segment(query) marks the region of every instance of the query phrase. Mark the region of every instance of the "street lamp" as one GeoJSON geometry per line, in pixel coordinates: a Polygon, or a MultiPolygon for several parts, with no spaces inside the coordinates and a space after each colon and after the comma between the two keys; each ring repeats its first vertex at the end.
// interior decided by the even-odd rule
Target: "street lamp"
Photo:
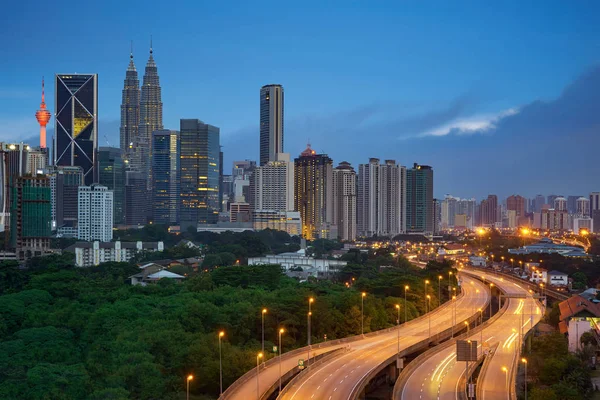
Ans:
{"type": "Polygon", "coordinates": [[[405,285],[404,290],[405,294],[404,298],[405,302],[404,301],[405,319],[405,324],[407,321],[407,291],[409,290],[409,286],[407,285],[405,285]]]}
{"type": "Polygon", "coordinates": [[[263,358],[263,354],[262,352],[257,354],[257,367],[256,380],[257,396],[257,400],[260,400],[259,381],[259,369],[260,365],[259,363],[261,358],[263,358]]]}
{"type": "Polygon", "coordinates": [[[267,313],[267,309],[263,307],[261,315],[262,331],[262,344],[261,349],[263,355],[264,353],[264,324],[265,314],[267,313]]]}
{"type": "Polygon", "coordinates": [[[468,336],[470,328],[468,321],[464,321],[465,326],[466,324],[467,330],[467,336],[468,336]]]}
{"type": "Polygon", "coordinates": [[[524,396],[525,400],[527,400],[528,395],[527,384],[527,371],[528,363],[526,358],[522,358],[521,361],[524,365],[525,376],[524,383],[524,396]]]}
{"type": "Polygon", "coordinates": [[[448,286],[449,289],[447,290],[450,290],[451,284],[451,278],[453,274],[453,272],[451,271],[449,271],[449,275],[448,286]]]}
{"type": "Polygon", "coordinates": [[[482,353],[483,351],[483,329],[481,326],[483,323],[483,312],[482,308],[479,308],[478,310],[480,314],[480,331],[481,335],[480,337],[480,341],[482,348],[482,353]]]}
{"type": "Polygon", "coordinates": [[[308,353],[307,366],[310,362],[310,358],[311,340],[311,323],[312,311],[311,307],[313,302],[314,302],[314,298],[310,296],[308,303],[309,309],[307,319],[308,317],[308,353]]]}
{"type": "Polygon", "coordinates": [[[364,336],[364,299],[366,296],[366,292],[362,292],[361,295],[361,335],[364,336]]]}
{"type": "Polygon", "coordinates": [[[502,370],[505,374],[505,382],[506,388],[508,391],[508,371],[507,367],[504,366],[503,365],[502,370]]]}
{"type": "Polygon", "coordinates": [[[453,309],[452,322],[452,339],[453,337],[453,331],[454,327],[456,324],[456,296],[452,296],[453,309]]]}
{"type": "Polygon", "coordinates": [[[194,377],[190,374],[191,375],[188,375],[186,380],[187,385],[186,394],[186,399],[189,400],[189,393],[190,381],[192,381],[194,377]]]}
{"type": "Polygon", "coordinates": [[[441,306],[441,285],[442,275],[439,275],[438,278],[438,306],[441,306]]]}
{"type": "Polygon", "coordinates": [[[427,300],[427,306],[426,308],[428,316],[428,321],[429,329],[428,327],[429,335],[429,339],[431,339],[431,314],[429,310],[430,306],[430,302],[431,296],[429,295],[426,296],[427,300]]]}
{"type": "Polygon", "coordinates": [[[284,332],[284,328],[280,328],[278,336],[279,338],[279,393],[281,393],[282,383],[281,360],[282,348],[281,341],[281,337],[284,332]]]}
{"type": "Polygon", "coordinates": [[[220,396],[222,396],[222,391],[223,393],[222,386],[223,386],[222,381],[222,356],[221,345],[221,341],[225,334],[224,330],[218,333],[219,347],[219,360],[220,380],[220,396]]]}
{"type": "Polygon", "coordinates": [[[398,354],[399,356],[400,348],[400,305],[398,304],[395,305],[398,314],[397,319],[397,336],[398,350],[398,354]]]}
{"type": "Polygon", "coordinates": [[[490,295],[489,312],[489,318],[491,318],[492,310],[492,305],[493,291],[494,283],[490,283],[490,295]]]}
{"type": "Polygon", "coordinates": [[[510,260],[512,269],[514,269],[514,260],[512,257],[510,260]]]}

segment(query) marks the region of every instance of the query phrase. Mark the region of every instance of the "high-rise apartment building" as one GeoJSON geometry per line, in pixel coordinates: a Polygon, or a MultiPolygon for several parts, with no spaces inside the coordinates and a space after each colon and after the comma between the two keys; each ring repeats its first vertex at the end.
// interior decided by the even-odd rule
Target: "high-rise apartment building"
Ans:
{"type": "Polygon", "coordinates": [[[333,223],[336,225],[339,238],[345,241],[355,241],[357,233],[357,225],[356,212],[357,208],[356,197],[356,173],[350,163],[346,162],[342,162],[332,171],[333,197],[333,223]]]}
{"type": "Polygon", "coordinates": [[[541,229],[548,230],[564,231],[569,230],[571,226],[567,210],[547,209],[543,209],[540,214],[541,214],[541,229]]]}
{"type": "Polygon", "coordinates": [[[300,212],[302,224],[302,234],[305,239],[310,240],[317,238],[337,238],[337,233],[333,224],[333,210],[332,159],[325,154],[317,154],[309,145],[294,162],[295,186],[295,205],[294,209],[300,212]]]}
{"type": "Polygon", "coordinates": [[[438,234],[441,230],[441,222],[442,202],[438,199],[433,198],[434,218],[434,234],[438,234]]]}
{"type": "Polygon", "coordinates": [[[455,216],[460,213],[457,209],[457,205],[460,199],[447,194],[442,202],[441,207],[441,226],[442,230],[446,230],[455,226],[455,216]]]}
{"type": "Polygon", "coordinates": [[[590,215],[593,220],[593,229],[594,233],[600,233],[600,192],[591,192],[589,196],[590,204],[590,215]]]}
{"type": "Polygon", "coordinates": [[[0,205],[1,209],[0,216],[0,231],[4,231],[5,229],[10,227],[10,210],[12,206],[10,199],[16,178],[32,172],[28,167],[29,153],[32,149],[29,145],[22,143],[0,143],[0,205]]]}
{"type": "Polygon", "coordinates": [[[539,194],[533,199],[533,212],[541,212],[542,208],[545,203],[546,199],[543,195],[539,194]]]}
{"type": "Polygon", "coordinates": [[[290,211],[294,209],[294,164],[290,161],[290,157],[289,153],[277,153],[277,161],[269,161],[265,164],[256,168],[250,177],[250,190],[252,193],[250,204],[252,210],[290,211]]]}
{"type": "Polygon", "coordinates": [[[262,87],[260,91],[260,157],[259,164],[264,165],[269,161],[277,161],[277,154],[283,152],[284,144],[284,90],[282,85],[276,84],[270,84],[262,87]]]}
{"type": "Polygon", "coordinates": [[[496,195],[488,195],[487,199],[482,200],[480,204],[480,224],[483,226],[493,226],[498,220],[498,200],[496,195]]]}
{"type": "Polygon", "coordinates": [[[180,223],[183,230],[189,227],[195,227],[199,224],[214,224],[218,222],[219,206],[218,202],[219,194],[219,170],[220,132],[219,128],[205,123],[197,119],[181,119],[180,124],[180,204],[180,223]]]}
{"type": "Polygon", "coordinates": [[[174,130],[159,130],[153,132],[152,151],[152,201],[153,205],[152,210],[153,213],[152,220],[153,224],[177,225],[179,220],[179,170],[180,165],[179,142],[179,132],[174,130]]]}
{"type": "Polygon", "coordinates": [[[575,214],[577,210],[577,204],[576,206],[577,199],[584,196],[580,196],[570,195],[567,198],[567,211],[571,214],[575,214]]]}
{"type": "Polygon", "coordinates": [[[560,196],[555,198],[553,204],[554,210],[568,212],[567,207],[567,201],[564,197],[560,196]]]}
{"type": "Polygon", "coordinates": [[[359,164],[357,199],[357,227],[358,235],[369,237],[374,236],[392,236],[406,232],[406,201],[407,197],[406,176],[406,168],[396,164],[395,160],[386,160],[382,165],[378,158],[370,158],[368,164],[359,164]]]}
{"type": "Polygon", "coordinates": [[[113,192],[106,187],[98,184],[94,184],[90,186],[80,186],[78,193],[78,240],[109,242],[113,239],[113,192]]]}
{"type": "Polygon", "coordinates": [[[150,159],[152,152],[152,132],[163,129],[163,108],[160,83],[157,70],[157,66],[153,57],[153,50],[151,44],[149,58],[146,65],[140,97],[140,110],[137,145],[134,140],[135,153],[132,167],[144,173],[148,178],[148,187],[151,187],[151,163],[150,159]]]}
{"type": "Polygon", "coordinates": [[[576,201],[576,207],[575,214],[580,217],[590,217],[591,213],[590,212],[590,201],[588,198],[584,197],[579,197],[576,201]]]}
{"type": "Polygon", "coordinates": [[[41,173],[48,168],[48,148],[31,148],[27,153],[27,173],[33,175],[41,173]]]}
{"type": "Polygon", "coordinates": [[[98,181],[97,161],[98,139],[98,74],[56,74],[55,79],[55,131],[53,145],[53,153],[54,165],[61,166],[79,166],[83,169],[85,185],[89,185],[98,181]]]}
{"type": "Polygon", "coordinates": [[[140,88],[138,74],[133,59],[133,52],[131,52],[129,65],[127,69],[122,92],[120,133],[120,147],[122,151],[122,158],[129,160],[129,153],[133,146],[134,140],[138,137],[138,133],[140,118],[140,88]]]}
{"type": "Polygon", "coordinates": [[[518,219],[525,216],[525,203],[526,199],[519,195],[512,195],[507,198],[506,203],[506,210],[512,210],[516,212],[516,219],[518,219]]]}
{"type": "Polygon", "coordinates": [[[114,211],[113,209],[114,225],[125,224],[125,163],[122,157],[123,153],[121,149],[112,147],[100,147],[98,155],[99,184],[106,187],[113,192],[113,197],[114,211]]]}
{"type": "Polygon", "coordinates": [[[51,200],[51,211],[52,229],[54,230],[65,227],[66,228],[76,229],[78,217],[78,188],[84,184],[84,178],[82,168],[78,166],[52,166],[48,168],[48,175],[50,180],[51,200]]]}
{"type": "Polygon", "coordinates": [[[126,170],[125,175],[125,224],[128,226],[143,226],[147,224],[148,220],[148,210],[151,206],[148,196],[147,185],[147,175],[141,172],[134,170],[126,170]]]}
{"type": "Polygon", "coordinates": [[[548,195],[547,198],[546,204],[548,204],[551,208],[552,206],[553,208],[555,199],[563,196],[558,195],[550,194],[552,195],[548,195]]]}
{"type": "Polygon", "coordinates": [[[433,169],[429,166],[414,163],[413,168],[407,169],[406,190],[406,226],[407,232],[422,233],[429,234],[433,233],[433,169]]]}
{"type": "Polygon", "coordinates": [[[24,260],[47,253],[50,248],[51,224],[50,184],[49,177],[41,176],[18,176],[14,179],[14,183],[11,187],[12,191],[11,198],[11,245],[15,249],[18,260],[24,260]]]}

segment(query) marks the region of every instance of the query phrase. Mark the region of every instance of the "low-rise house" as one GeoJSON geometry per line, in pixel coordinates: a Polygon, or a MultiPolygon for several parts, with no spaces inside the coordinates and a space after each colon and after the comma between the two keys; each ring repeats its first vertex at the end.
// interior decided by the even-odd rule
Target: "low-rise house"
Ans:
{"type": "Polygon", "coordinates": [[[600,303],[592,299],[588,299],[581,295],[575,295],[559,304],[560,316],[559,328],[561,333],[568,334],[569,351],[574,352],[580,349],[580,339],[584,332],[592,332],[598,342],[600,338],[600,331],[599,327],[600,321],[600,303]]]}
{"type": "Polygon", "coordinates": [[[186,277],[169,271],[162,266],[154,263],[149,263],[140,268],[143,270],[139,273],[129,277],[132,285],[138,285],[145,286],[148,284],[152,284],[157,282],[161,279],[172,279],[178,282],[182,282],[186,277]]]}
{"type": "Polygon", "coordinates": [[[547,277],[548,275],[548,279],[547,283],[552,286],[566,287],[569,283],[568,275],[565,273],[555,270],[551,270],[553,271],[548,272],[547,277]]]}
{"type": "Polygon", "coordinates": [[[318,259],[305,255],[305,251],[302,249],[297,252],[291,252],[274,255],[269,255],[262,257],[252,257],[248,259],[248,265],[271,264],[279,264],[286,272],[299,267],[307,271],[315,271],[321,274],[327,274],[331,272],[335,272],[347,265],[346,261],[322,259],[318,259]]]}
{"type": "Polygon", "coordinates": [[[486,259],[485,257],[477,256],[470,256],[469,258],[469,262],[472,266],[479,267],[486,267],[487,263],[486,259]]]}
{"type": "Polygon", "coordinates": [[[75,262],[77,267],[86,267],[95,266],[105,262],[127,262],[133,258],[138,252],[143,252],[164,251],[164,242],[123,242],[119,241],[111,242],[103,242],[95,241],[93,242],[77,242],[64,250],[75,254],[75,262]]]}
{"type": "Polygon", "coordinates": [[[530,281],[536,283],[544,283],[546,284],[548,280],[548,273],[546,269],[540,268],[534,268],[532,269],[531,270],[531,276],[530,281]]]}

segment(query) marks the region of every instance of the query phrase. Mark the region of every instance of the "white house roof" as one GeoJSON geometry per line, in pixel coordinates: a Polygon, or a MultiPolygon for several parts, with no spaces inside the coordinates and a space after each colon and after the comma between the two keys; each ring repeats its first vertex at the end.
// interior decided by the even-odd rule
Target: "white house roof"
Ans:
{"type": "Polygon", "coordinates": [[[184,279],[185,277],[178,274],[176,274],[166,270],[162,270],[155,273],[148,275],[148,279],[153,279],[170,278],[175,279],[184,279]]]}
{"type": "Polygon", "coordinates": [[[555,270],[551,270],[553,271],[548,272],[548,275],[559,276],[567,276],[569,275],[560,271],[555,270]]]}

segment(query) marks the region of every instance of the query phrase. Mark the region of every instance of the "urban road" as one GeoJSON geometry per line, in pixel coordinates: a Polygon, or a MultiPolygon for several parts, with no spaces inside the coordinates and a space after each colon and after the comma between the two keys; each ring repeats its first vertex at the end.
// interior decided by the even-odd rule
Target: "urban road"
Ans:
{"type": "MultiPolygon", "coordinates": [[[[482,331],[473,333],[467,338],[473,341],[477,341],[479,357],[484,349],[496,348],[488,365],[479,378],[477,391],[485,400],[507,400],[512,387],[514,375],[522,337],[539,321],[542,315],[540,305],[523,285],[488,273],[475,272],[476,276],[483,277],[487,283],[491,282],[509,296],[521,296],[522,298],[508,296],[508,305],[504,313],[490,323],[485,325],[482,331]],[[483,347],[481,342],[483,337],[483,347]]],[[[458,392],[464,390],[465,372],[465,362],[456,362],[456,346],[454,345],[434,354],[419,365],[411,374],[402,388],[397,391],[396,399],[411,400],[415,399],[426,400],[430,399],[449,400],[458,400],[458,392]]]]}

